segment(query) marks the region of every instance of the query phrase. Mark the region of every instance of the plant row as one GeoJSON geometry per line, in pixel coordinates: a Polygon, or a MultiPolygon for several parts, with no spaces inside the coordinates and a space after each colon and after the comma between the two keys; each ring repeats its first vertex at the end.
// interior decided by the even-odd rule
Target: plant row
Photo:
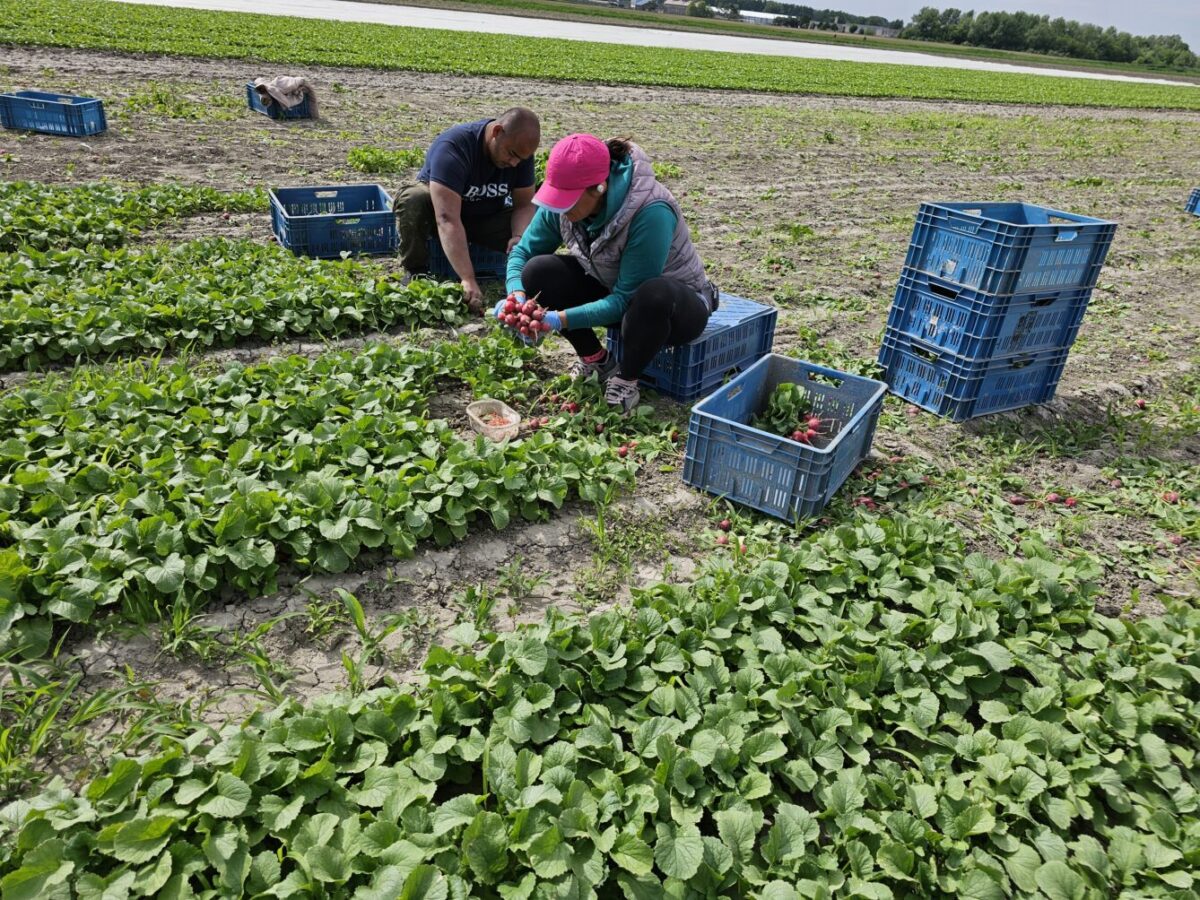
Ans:
{"type": "Polygon", "coordinates": [[[551,426],[503,446],[457,432],[445,420],[429,418],[428,397],[457,384],[514,400],[535,389],[536,377],[524,367],[532,353],[495,334],[424,349],[375,344],[358,353],[331,353],[312,359],[296,356],[221,371],[176,365],[129,364],[113,372],[86,370],[24,386],[0,397],[0,635],[29,655],[44,652],[55,622],[87,623],[107,612],[130,610],[149,621],[158,603],[180,595],[202,599],[223,591],[270,592],[281,565],[305,571],[342,572],[365,551],[408,557],[420,541],[454,542],[480,521],[501,529],[515,516],[538,520],[569,498],[597,499],[632,479],[632,464],[619,459],[581,414],[557,413],[551,426]]]}
{"type": "Polygon", "coordinates": [[[0,256],[0,370],[43,365],[48,362],[192,348],[226,347],[251,340],[270,341],[306,336],[334,338],[366,330],[379,330],[460,322],[465,312],[458,286],[418,280],[403,286],[377,266],[350,261],[326,261],[297,257],[278,246],[211,237],[178,245],[158,245],[140,250],[128,248],[39,251],[31,249],[0,256]]]}
{"type": "Polygon", "coordinates": [[[459,32],[245,14],[174,9],[83,0],[0,0],[0,43],[72,47],[208,57],[251,58],[281,63],[334,65],[559,80],[798,93],[1138,108],[1200,108],[1200,99],[1191,87],[980,71],[957,71],[948,79],[939,68],[776,57],[708,51],[679,50],[500,35],[474,35],[466,48],[459,32]]]}
{"type": "Polygon", "coordinates": [[[426,658],[422,684],[284,706],[222,731],[164,740],[159,752],[139,760],[121,759],[79,793],[60,783],[0,811],[0,882],[6,898],[104,895],[406,898],[712,897],[785,898],[1193,898],[1200,851],[1197,739],[1200,734],[1200,611],[1182,606],[1161,619],[1125,622],[1094,613],[1094,568],[1056,563],[1042,546],[1027,542],[1022,560],[1000,563],[965,553],[959,537],[934,518],[864,518],[790,547],[774,545],[710,561],[692,586],[659,585],[638,593],[632,606],[586,619],[559,616],[500,638],[461,624],[426,658]]]}
{"type": "Polygon", "coordinates": [[[144,228],[176,218],[208,212],[239,212],[266,211],[266,194],[261,190],[227,193],[203,186],[163,185],[133,188],[112,184],[95,184],[82,187],[61,187],[29,182],[0,182],[0,253],[28,249],[43,251],[96,245],[112,248],[124,245],[144,228]]]}

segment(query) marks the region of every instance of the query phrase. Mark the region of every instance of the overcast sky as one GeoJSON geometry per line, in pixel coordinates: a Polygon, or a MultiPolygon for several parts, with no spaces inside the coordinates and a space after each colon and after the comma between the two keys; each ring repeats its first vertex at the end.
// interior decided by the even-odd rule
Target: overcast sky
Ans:
{"type": "Polygon", "coordinates": [[[1200,3],[1195,0],[1079,0],[984,0],[945,2],[933,0],[845,0],[841,3],[805,1],[807,5],[842,9],[858,15],[882,15],[889,19],[901,18],[907,21],[924,5],[941,9],[955,7],[965,11],[1022,11],[1072,19],[1105,27],[1111,26],[1138,35],[1163,34],[1180,34],[1194,52],[1200,52],[1200,3]]]}

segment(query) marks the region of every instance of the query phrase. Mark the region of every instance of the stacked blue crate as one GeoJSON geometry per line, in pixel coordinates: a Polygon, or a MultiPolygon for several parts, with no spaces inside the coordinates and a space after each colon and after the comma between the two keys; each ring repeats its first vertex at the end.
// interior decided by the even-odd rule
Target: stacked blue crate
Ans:
{"type": "Polygon", "coordinates": [[[1115,223],[1021,203],[924,203],[921,207],[878,357],[892,391],[917,405],[955,421],[1044,402],[1052,399],[1116,230],[1115,223]]]}
{"type": "Polygon", "coordinates": [[[1200,188],[1196,188],[1191,193],[1186,206],[1187,211],[1197,216],[1200,216],[1200,188]]]}

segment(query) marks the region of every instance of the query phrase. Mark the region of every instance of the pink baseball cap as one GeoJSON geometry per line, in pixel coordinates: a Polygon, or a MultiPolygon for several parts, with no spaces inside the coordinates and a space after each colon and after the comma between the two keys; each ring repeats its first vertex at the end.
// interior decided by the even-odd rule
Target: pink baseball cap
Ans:
{"type": "Polygon", "coordinates": [[[567,136],[555,144],[548,157],[545,180],[533,199],[534,203],[556,213],[564,213],[576,204],[586,189],[607,180],[610,169],[610,153],[605,143],[591,134],[578,133],[567,136]]]}

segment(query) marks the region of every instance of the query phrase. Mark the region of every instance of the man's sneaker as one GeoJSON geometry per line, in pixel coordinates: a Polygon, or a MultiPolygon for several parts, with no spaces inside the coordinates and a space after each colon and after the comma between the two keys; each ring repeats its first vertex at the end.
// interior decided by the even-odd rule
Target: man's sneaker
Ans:
{"type": "Polygon", "coordinates": [[[628,415],[638,403],[641,398],[637,380],[627,380],[615,375],[608,379],[605,385],[605,400],[611,406],[618,408],[622,415],[628,415]]]}
{"type": "Polygon", "coordinates": [[[600,383],[604,384],[617,369],[617,361],[614,355],[610,352],[600,361],[592,363],[587,362],[582,359],[577,358],[569,369],[569,373],[572,378],[578,380],[585,380],[595,373],[600,383]]]}

